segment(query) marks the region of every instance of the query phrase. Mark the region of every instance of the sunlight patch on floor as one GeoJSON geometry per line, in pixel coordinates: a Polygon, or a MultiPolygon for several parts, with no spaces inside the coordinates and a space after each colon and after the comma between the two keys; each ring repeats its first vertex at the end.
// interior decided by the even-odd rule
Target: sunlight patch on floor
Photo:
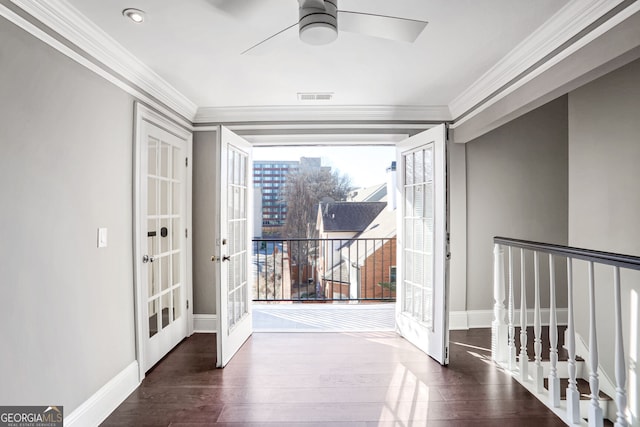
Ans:
{"type": "Polygon", "coordinates": [[[417,421],[422,420],[426,423],[428,415],[429,403],[429,387],[423,382],[409,369],[399,364],[394,373],[394,377],[391,383],[394,384],[398,383],[401,387],[391,388],[387,394],[384,408],[382,409],[379,421],[386,421],[393,420],[399,424],[395,425],[405,425],[403,421],[410,425],[417,421]],[[410,405],[405,405],[407,401],[413,403],[410,405]]]}
{"type": "Polygon", "coordinates": [[[491,352],[491,350],[490,349],[472,345],[459,342],[456,342],[452,341],[451,344],[453,344],[469,348],[472,348],[481,351],[487,352],[491,352]]]}

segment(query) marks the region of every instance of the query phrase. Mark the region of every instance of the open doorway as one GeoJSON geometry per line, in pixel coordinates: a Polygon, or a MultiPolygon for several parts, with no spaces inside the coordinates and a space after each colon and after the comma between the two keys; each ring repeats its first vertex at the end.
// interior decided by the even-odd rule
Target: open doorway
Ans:
{"type": "Polygon", "coordinates": [[[253,255],[253,331],[301,331],[305,332],[348,331],[386,331],[395,329],[396,232],[395,175],[396,148],[392,145],[358,146],[282,146],[258,147],[253,148],[254,217],[253,255]]]}
{"type": "MultiPolygon", "coordinates": [[[[254,280],[275,278],[272,292],[265,291],[269,302],[278,297],[277,287],[281,285],[280,302],[304,307],[313,303],[339,307],[366,306],[373,299],[395,301],[394,291],[399,297],[400,304],[395,304],[395,325],[400,334],[443,364],[447,364],[448,310],[448,235],[446,125],[439,125],[395,143],[397,175],[397,181],[393,191],[396,195],[398,208],[396,246],[393,251],[393,241],[377,243],[359,241],[366,230],[376,231],[381,226],[367,221],[363,231],[340,235],[329,241],[321,239],[325,222],[332,222],[341,215],[340,209],[358,202],[330,199],[310,200],[300,195],[292,200],[295,205],[311,206],[317,210],[316,226],[312,228],[310,218],[303,228],[304,241],[315,240],[315,246],[299,249],[300,238],[286,236],[278,241],[254,241],[252,227],[254,189],[251,176],[253,151],[259,144],[252,143],[223,126],[217,127],[209,145],[216,167],[212,176],[217,193],[213,201],[213,240],[202,240],[214,246],[213,265],[218,345],[219,367],[223,367],[252,332],[252,308],[254,280]],[[382,280],[373,280],[374,290],[369,289],[367,265],[381,268],[382,280]],[[396,289],[391,285],[395,277],[396,289]],[[312,238],[311,231],[319,233],[312,238]]],[[[322,160],[307,169],[332,175],[322,167],[322,160]]],[[[316,185],[304,180],[297,184],[301,187],[316,185]]],[[[369,217],[375,219],[384,210],[384,206],[369,217]]],[[[196,250],[200,252],[198,241],[194,239],[196,250]]],[[[372,237],[372,241],[386,238],[372,237]]],[[[285,187],[295,187],[294,182],[285,187]]]]}

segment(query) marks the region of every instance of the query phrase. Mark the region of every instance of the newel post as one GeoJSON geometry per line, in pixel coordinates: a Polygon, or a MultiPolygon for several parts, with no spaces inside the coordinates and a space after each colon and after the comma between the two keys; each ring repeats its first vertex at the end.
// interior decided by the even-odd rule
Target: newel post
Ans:
{"type": "Polygon", "coordinates": [[[499,244],[494,244],[494,270],[493,274],[494,282],[494,319],[492,323],[492,357],[494,361],[501,362],[507,361],[508,329],[505,319],[506,312],[504,304],[505,295],[504,266],[504,252],[502,248],[499,244]]]}

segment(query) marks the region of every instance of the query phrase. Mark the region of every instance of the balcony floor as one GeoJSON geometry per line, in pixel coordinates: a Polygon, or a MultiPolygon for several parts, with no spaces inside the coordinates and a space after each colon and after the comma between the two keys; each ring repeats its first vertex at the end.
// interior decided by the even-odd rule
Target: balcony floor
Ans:
{"type": "Polygon", "coordinates": [[[253,316],[253,328],[255,332],[379,332],[395,330],[395,303],[365,304],[299,304],[253,304],[252,308],[253,316]]]}
{"type": "Polygon", "coordinates": [[[104,422],[104,426],[157,426],[192,427],[209,425],[230,426],[350,426],[355,427],[428,425],[433,426],[563,426],[563,422],[519,384],[490,361],[490,331],[486,329],[451,332],[450,366],[444,368],[393,332],[337,333],[254,333],[224,370],[215,368],[215,334],[196,334],[185,340],[150,371],[140,387],[104,422]]]}

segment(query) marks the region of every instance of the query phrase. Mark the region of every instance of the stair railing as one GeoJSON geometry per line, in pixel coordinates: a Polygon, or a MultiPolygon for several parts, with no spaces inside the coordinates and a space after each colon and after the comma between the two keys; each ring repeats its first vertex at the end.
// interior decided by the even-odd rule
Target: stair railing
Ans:
{"type": "MultiPolygon", "coordinates": [[[[627,403],[628,394],[622,319],[620,269],[640,270],[640,257],[501,237],[494,237],[494,319],[492,323],[492,357],[538,397],[570,424],[581,424],[584,416],[580,412],[580,394],[577,387],[577,370],[574,287],[574,260],[586,261],[588,266],[588,302],[589,328],[587,364],[589,375],[590,398],[586,416],[590,427],[603,426],[604,415],[600,405],[599,354],[596,326],[596,287],[594,269],[595,264],[612,266],[613,276],[614,325],[615,341],[614,350],[615,372],[615,427],[625,427],[638,422],[637,416],[630,413],[627,403]],[[560,380],[558,354],[558,316],[555,256],[567,259],[567,315],[565,345],[568,355],[567,366],[568,386],[566,392],[566,405],[561,405],[560,380]],[[549,338],[548,392],[544,390],[544,369],[542,361],[542,311],[540,301],[540,255],[548,255],[549,277],[549,338]],[[517,248],[520,253],[520,329],[519,333],[520,349],[517,363],[514,290],[514,253],[517,248]],[[533,341],[528,340],[527,268],[532,266],[526,262],[528,253],[533,253],[534,300],[533,315],[533,341]],[[533,342],[533,366],[529,365],[528,342],[533,342]],[[507,268],[505,272],[504,248],[507,248],[507,268]],[[505,291],[505,275],[509,286],[505,291]],[[508,307],[504,306],[506,296],[508,307]]],[[[638,333],[638,325],[631,325],[632,333],[638,333]]],[[[637,361],[630,360],[630,365],[634,367],[637,361]]]]}

